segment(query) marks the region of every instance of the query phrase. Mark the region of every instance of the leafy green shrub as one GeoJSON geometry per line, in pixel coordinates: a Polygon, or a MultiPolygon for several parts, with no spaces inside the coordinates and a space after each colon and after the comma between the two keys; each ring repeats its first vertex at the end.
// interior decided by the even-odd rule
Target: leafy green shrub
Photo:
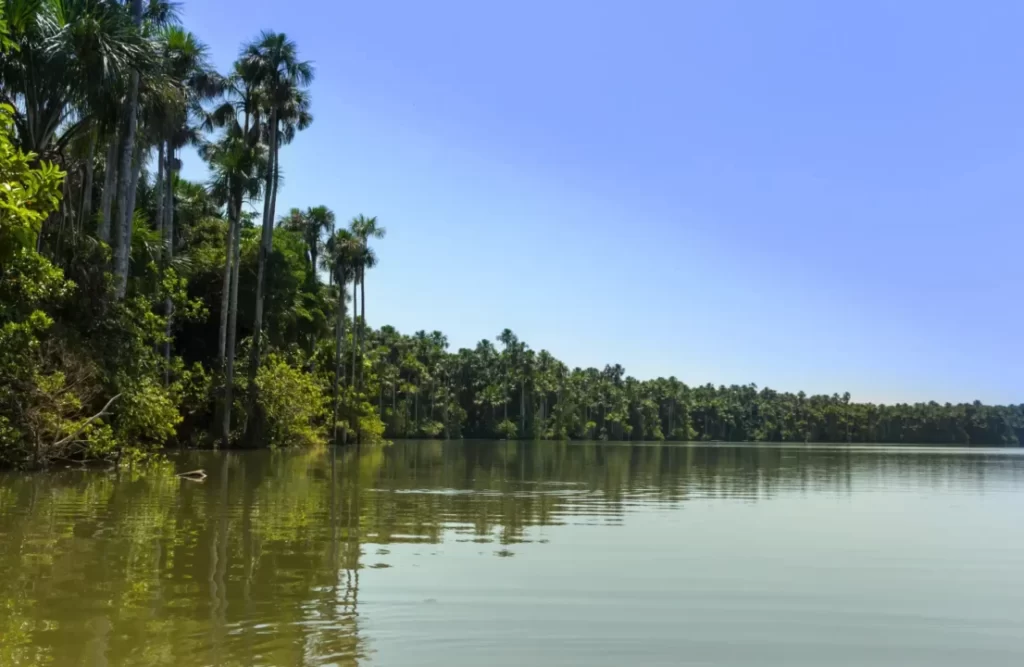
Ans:
{"type": "Polygon", "coordinates": [[[327,398],[314,376],[290,365],[282,355],[271,352],[257,371],[258,403],[266,425],[267,444],[272,447],[321,444],[324,440],[321,425],[327,414],[327,398]]]}
{"type": "Polygon", "coordinates": [[[515,438],[517,434],[517,427],[515,423],[508,419],[506,419],[496,424],[496,431],[501,437],[509,439],[515,438]]]}

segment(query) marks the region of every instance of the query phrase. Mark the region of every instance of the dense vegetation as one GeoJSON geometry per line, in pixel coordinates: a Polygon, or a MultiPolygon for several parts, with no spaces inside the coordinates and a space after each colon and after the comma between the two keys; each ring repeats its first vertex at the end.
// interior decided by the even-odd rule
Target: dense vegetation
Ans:
{"type": "Polygon", "coordinates": [[[378,260],[370,242],[385,236],[377,219],[360,215],[343,225],[325,205],[277,214],[280,151],[313,121],[309,90],[315,71],[284,35],[267,31],[241,47],[238,59],[226,74],[212,69],[201,41],[179,25],[173,4],[156,0],[4,0],[0,50],[0,379],[0,465],[39,465],[58,459],[135,459],[164,445],[260,447],[321,442],[377,441],[385,437],[496,437],[1018,444],[1024,432],[1024,406],[855,404],[846,396],[803,396],[753,387],[689,387],[673,378],[638,382],[617,366],[571,370],[546,352],[534,352],[507,330],[496,340],[451,353],[442,333],[402,335],[393,329],[366,326],[365,279],[378,260]],[[212,173],[209,183],[191,183],[180,177],[180,150],[194,144],[212,173]]]}

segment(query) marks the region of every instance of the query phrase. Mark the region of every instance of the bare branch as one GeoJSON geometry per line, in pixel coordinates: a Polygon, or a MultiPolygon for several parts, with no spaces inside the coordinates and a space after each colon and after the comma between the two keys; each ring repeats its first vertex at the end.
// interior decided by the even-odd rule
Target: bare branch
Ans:
{"type": "Polygon", "coordinates": [[[59,447],[73,440],[89,426],[92,422],[101,417],[109,414],[108,409],[122,394],[117,394],[111,398],[99,412],[86,420],[76,431],[62,439],[52,444],[51,448],[59,447]]]}

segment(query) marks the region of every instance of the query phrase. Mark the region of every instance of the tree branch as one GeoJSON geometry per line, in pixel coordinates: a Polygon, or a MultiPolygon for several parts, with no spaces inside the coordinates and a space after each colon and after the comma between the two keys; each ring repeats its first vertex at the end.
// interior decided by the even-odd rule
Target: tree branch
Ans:
{"type": "Polygon", "coordinates": [[[94,421],[99,418],[108,414],[108,409],[122,394],[117,394],[111,398],[101,410],[101,411],[86,420],[76,431],[62,439],[52,444],[51,448],[59,447],[73,440],[94,421]]]}

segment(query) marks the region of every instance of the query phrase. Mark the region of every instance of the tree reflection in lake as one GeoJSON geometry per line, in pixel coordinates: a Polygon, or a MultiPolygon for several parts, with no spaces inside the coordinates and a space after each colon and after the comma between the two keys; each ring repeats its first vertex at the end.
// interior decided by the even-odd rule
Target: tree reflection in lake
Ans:
{"type": "MultiPolygon", "coordinates": [[[[486,556],[515,557],[520,545],[534,545],[554,554],[565,526],[590,526],[612,539],[632,512],[660,510],[685,511],[688,501],[768,502],[779,496],[844,496],[896,484],[905,491],[951,488],[970,493],[1023,486],[1024,458],[1007,451],[787,447],[614,445],[610,444],[427,441],[354,451],[187,453],[161,469],[143,474],[69,470],[0,476],[0,664],[113,665],[346,665],[370,658],[384,640],[367,631],[360,607],[360,577],[362,569],[404,565],[391,551],[419,544],[477,545],[486,556]],[[202,484],[176,478],[171,471],[203,467],[210,475],[202,484]]],[[[393,575],[382,568],[374,580],[393,575]]]]}

